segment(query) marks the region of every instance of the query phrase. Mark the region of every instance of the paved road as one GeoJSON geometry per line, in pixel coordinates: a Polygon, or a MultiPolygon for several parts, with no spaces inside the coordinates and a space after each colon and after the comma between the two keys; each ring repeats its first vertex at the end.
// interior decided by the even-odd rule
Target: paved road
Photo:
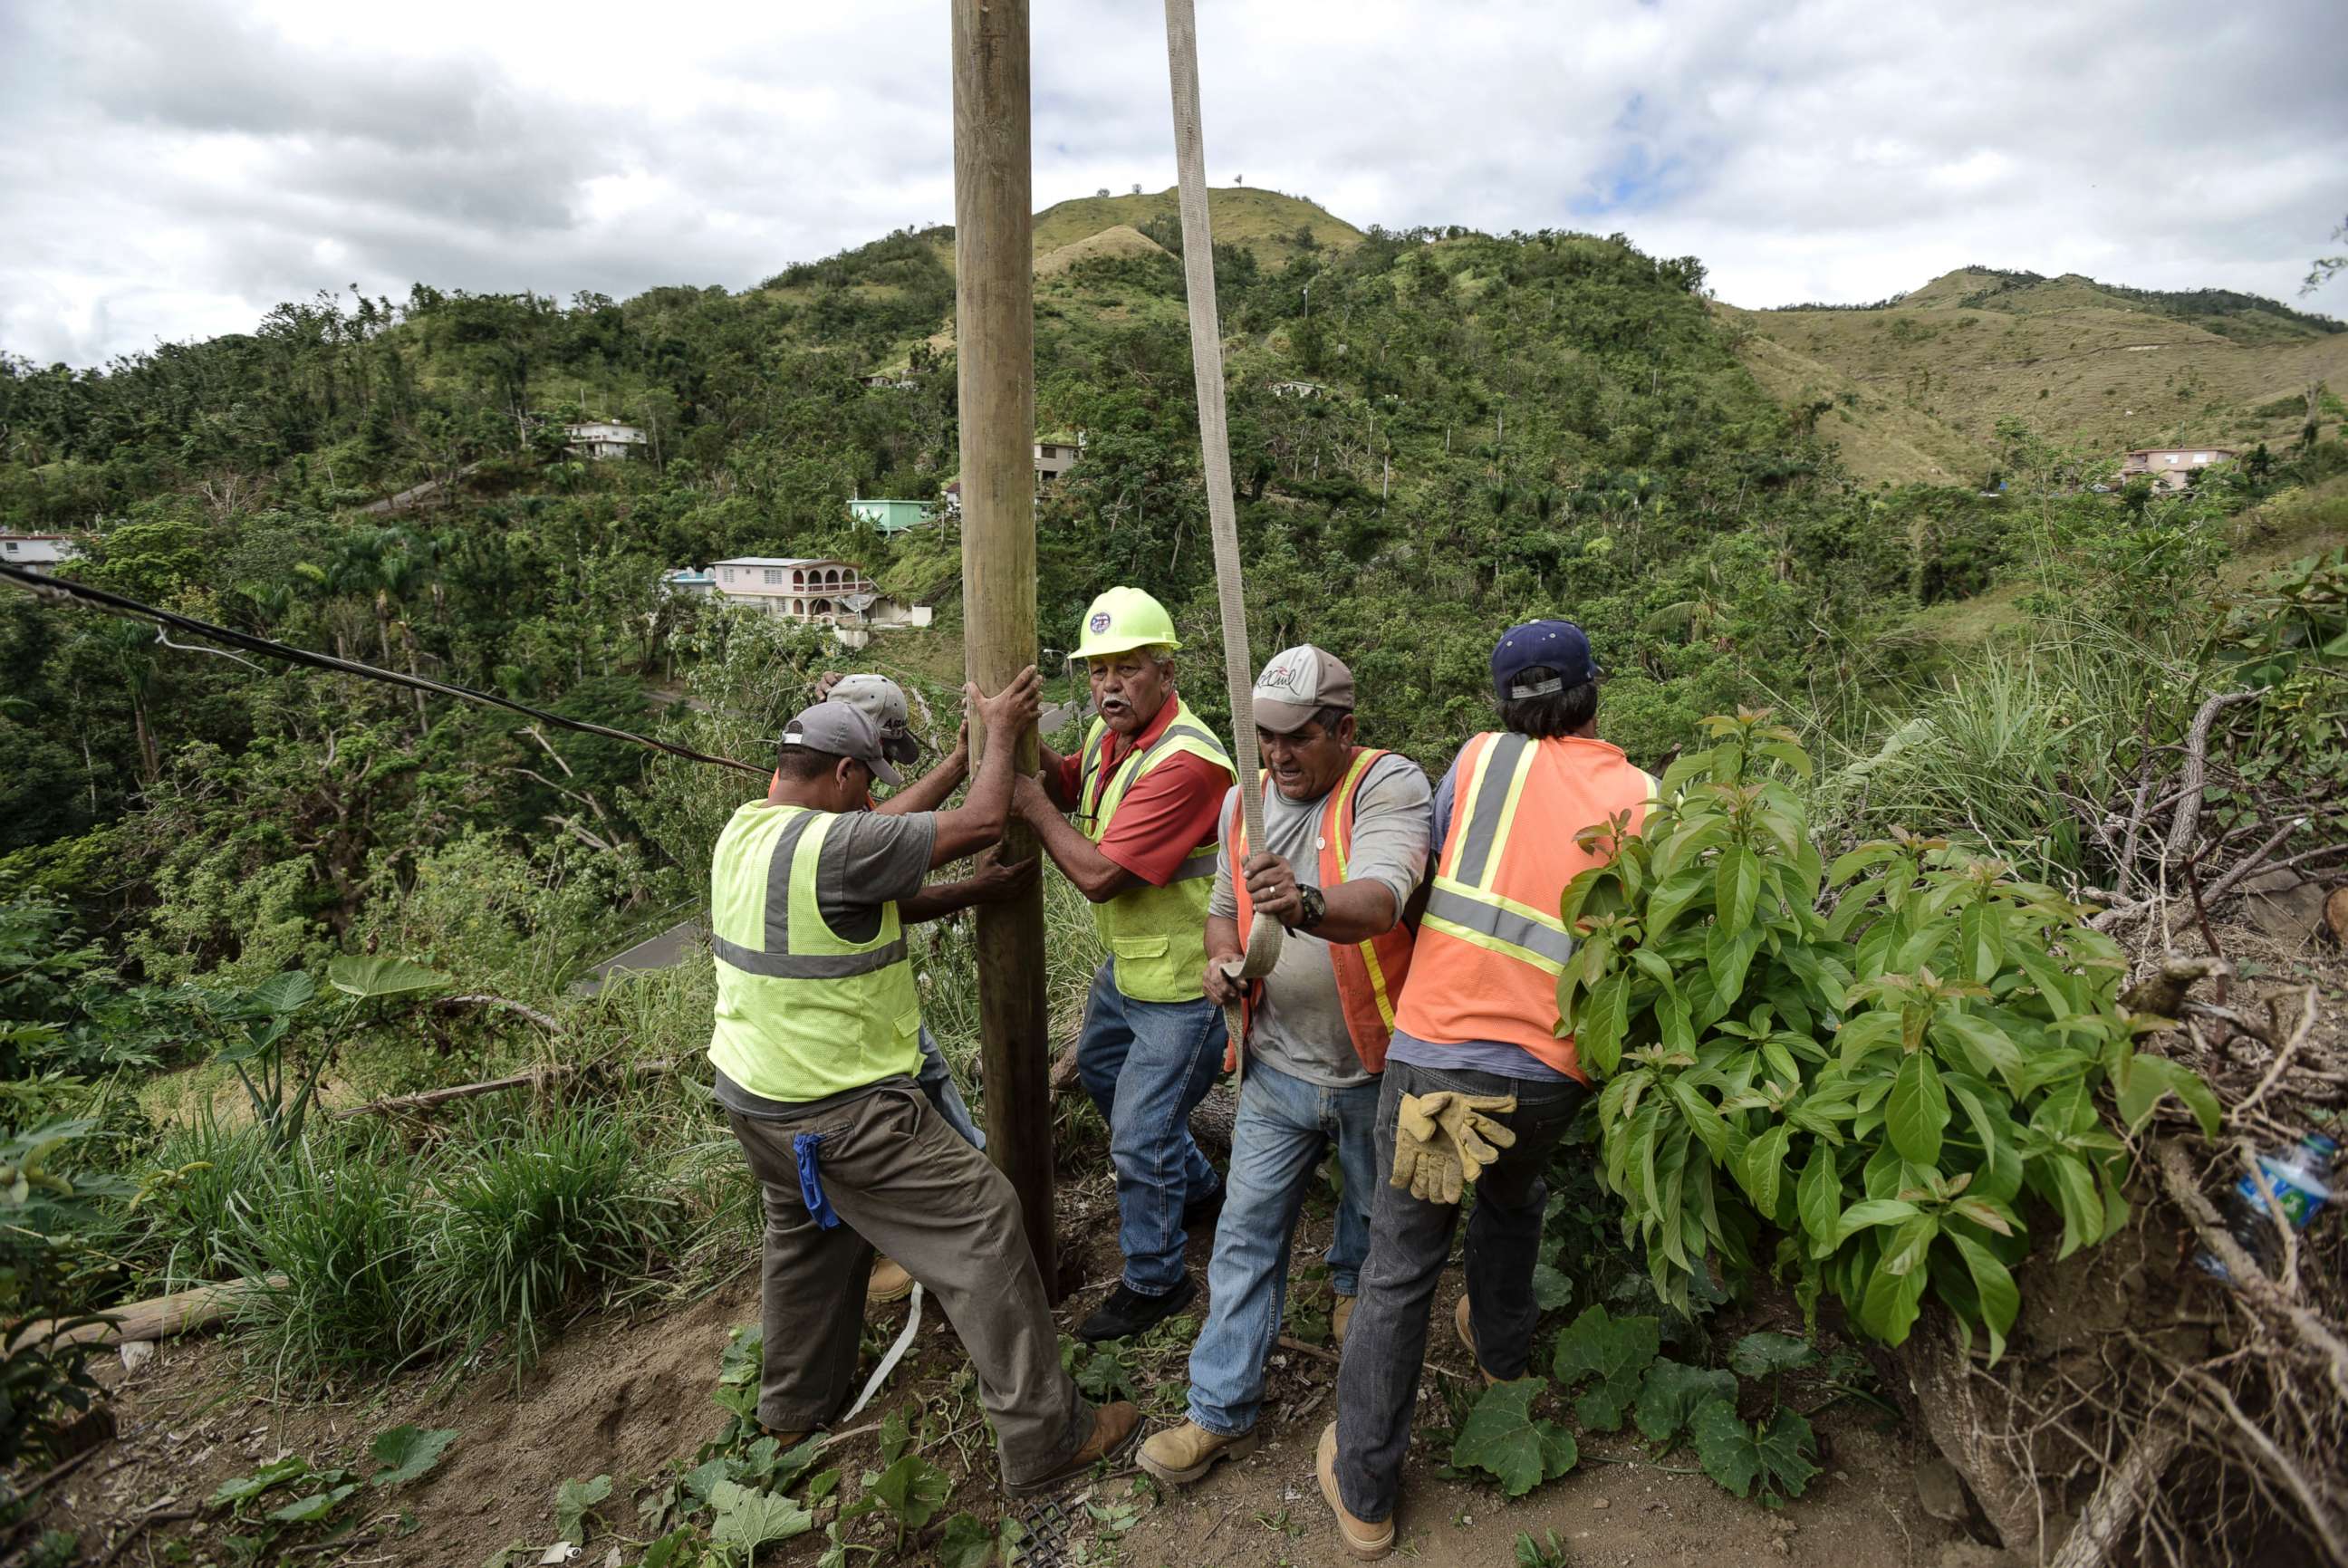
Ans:
{"type": "Polygon", "coordinates": [[[572,994],[583,996],[596,995],[609,978],[617,974],[651,971],[674,966],[705,951],[707,931],[704,919],[697,914],[648,938],[593,966],[587,976],[572,985],[572,994]]]}
{"type": "MultiPolygon", "coordinates": [[[[407,510],[436,495],[442,487],[442,480],[427,480],[358,509],[363,514],[382,515],[407,510]]],[[[477,461],[463,466],[458,472],[458,478],[469,477],[481,465],[477,461]]]]}

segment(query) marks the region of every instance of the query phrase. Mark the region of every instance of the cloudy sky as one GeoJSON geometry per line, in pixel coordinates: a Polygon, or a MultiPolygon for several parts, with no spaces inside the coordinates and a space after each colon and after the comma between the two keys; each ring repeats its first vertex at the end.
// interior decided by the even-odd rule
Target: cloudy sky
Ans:
{"type": "MultiPolygon", "coordinates": [[[[2348,208],[2348,5],[2339,0],[1200,0],[1210,178],[1308,195],[1353,222],[1623,231],[1650,252],[1701,254],[1722,297],[1742,304],[1872,300],[1972,262],[2150,286],[2229,285],[2287,299],[2348,208]]],[[[402,297],[412,280],[477,290],[629,294],[672,282],[738,286],[892,229],[952,217],[947,6],[940,0],[502,4],[498,1],[0,0],[0,350],[79,364],[172,340],[247,329],[273,303],[350,285],[402,297]]],[[[1161,9],[1142,0],[1034,0],[1035,202],[1173,181],[1161,9]]],[[[2305,303],[2348,316],[2348,279],[2305,303]]]]}

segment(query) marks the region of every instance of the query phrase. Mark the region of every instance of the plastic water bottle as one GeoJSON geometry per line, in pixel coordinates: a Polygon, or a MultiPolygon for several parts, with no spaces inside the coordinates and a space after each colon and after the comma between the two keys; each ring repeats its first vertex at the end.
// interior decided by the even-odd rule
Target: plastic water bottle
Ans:
{"type": "MultiPolygon", "coordinates": [[[[2286,1219],[2295,1230],[2305,1231],[2330,1198],[2329,1177],[2339,1146],[2332,1137],[2318,1133],[2306,1136],[2295,1148],[2260,1158],[2260,1167],[2286,1219]]],[[[2262,1268],[2272,1268],[2278,1248],[2275,1231],[2257,1183],[2247,1173],[2237,1181],[2228,1199],[2225,1216],[2230,1233],[2262,1268]]],[[[2230,1277],[2223,1263],[2206,1250],[2196,1258],[2202,1270],[2222,1279],[2230,1277]]]]}

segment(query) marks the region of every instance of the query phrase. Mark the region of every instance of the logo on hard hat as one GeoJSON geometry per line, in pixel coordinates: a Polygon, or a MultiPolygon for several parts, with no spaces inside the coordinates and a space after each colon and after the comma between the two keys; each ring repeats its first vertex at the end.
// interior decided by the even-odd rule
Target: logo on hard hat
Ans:
{"type": "Polygon", "coordinates": [[[1107,632],[1110,628],[1111,617],[1107,612],[1100,612],[1091,616],[1089,623],[1089,630],[1097,634],[1107,632]]]}

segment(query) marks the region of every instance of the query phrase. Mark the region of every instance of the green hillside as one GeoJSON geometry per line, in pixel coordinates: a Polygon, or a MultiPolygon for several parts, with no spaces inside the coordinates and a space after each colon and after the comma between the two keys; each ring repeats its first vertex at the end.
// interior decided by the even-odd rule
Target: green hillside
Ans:
{"type": "Polygon", "coordinates": [[[2283,446],[2300,438],[2312,382],[2348,387],[2348,333],[2339,323],[2231,291],[2140,291],[2085,279],[1967,267],[1876,307],[1723,311],[1779,353],[1753,356],[1756,373],[1784,396],[1857,399],[1820,424],[1858,473],[1881,480],[1941,481],[1955,467],[1987,472],[2000,419],[2019,418],[2045,438],[2100,452],[2185,442],[2283,446]]]}
{"type": "MultiPolygon", "coordinates": [[[[883,537],[857,523],[850,498],[936,498],[960,465],[952,233],[932,228],[790,265],[753,289],[659,287],[626,300],[444,293],[288,303],[242,333],[75,370],[0,353],[0,530],[71,532],[82,549],[37,595],[0,585],[0,1272],[15,1326],[217,1284],[228,1345],[106,1382],[146,1460],[101,1489],[110,1459],[40,1500],[85,1499],[64,1536],[0,1507],[0,1561],[109,1562],[133,1541],[176,1563],[502,1562],[554,1529],[598,1560],[725,1564],[992,1561],[1002,1494],[963,1346],[921,1336],[865,1422],[788,1450],[759,1427],[755,1250],[763,1199],[710,1093],[715,974],[697,922],[722,827],[765,789],[784,727],[835,672],[881,670],[909,686],[927,764],[953,747],[964,670],[961,524],[946,513],[883,537]],[[841,557],[936,620],[848,648],[834,627],[696,594],[665,574],[742,555],[841,557]],[[77,582],[242,634],[253,658],[64,598],[77,582]],[[590,461],[562,427],[593,415],[641,427],[636,456],[590,461]],[[674,963],[585,985],[600,962],[657,933],[674,963]],[[387,670],[497,694],[533,714],[386,683],[387,670]],[[376,669],[271,658],[259,638],[376,669]]],[[[1786,1401],[1756,1426],[1761,1377],[1695,1412],[1700,1515],[1784,1544],[1704,1428],[1800,1493],[1804,1535],[1859,1563],[1931,1553],[1941,1521],[1861,1539],[1830,1522],[1884,1511],[1829,1458],[1889,1441],[1884,1401],[1848,1402],[1858,1336],[1897,1344],[1922,1303],[2017,1340],[2003,1365],[2044,1383],[2077,1279],[2157,1307],[2133,1342],[2175,1327],[2137,1259],[2189,1271],[2193,1237],[2121,1209],[2123,1132],[2181,1149],[2192,1123],[2143,1098],[2188,1070],[2114,1003],[2121,954],[2068,901],[2129,899],[2147,958],[2227,936],[2242,1019],[2317,995],[2298,956],[2234,936],[2253,851],[2335,872],[2348,816],[2348,556],[2251,575],[2348,537],[2348,441],[2299,438],[2282,396],[2338,365],[2348,336],[2253,304],[1969,273],[1879,311],[1743,313],[1711,300],[1703,262],[1579,232],[1358,232],[1290,197],[1218,192],[1217,299],[1251,655],[1310,640],[1353,667],[1362,740],[1441,772],[1495,717],[1488,655],[1506,627],[1559,614],[1583,624],[1604,671],[1598,733],[1664,779],[1640,843],[1574,892],[1576,1031],[1606,1088],[1555,1156],[1542,1252],[1563,1286],[1542,1343],[1624,1333],[1738,1367],[1753,1343],[1786,1401]],[[2174,495],[2088,488],[2122,444],[2269,429],[2272,449],[2174,495]],[[2109,1274],[2046,1274],[2126,1218],[2109,1274]]],[[[1056,711],[1084,689],[1067,649],[1098,592],[1139,584],[1170,611],[1183,699],[1231,732],[1180,238],[1165,194],[1060,204],[1035,222],[1035,421],[1083,447],[1035,500],[1037,656],[1056,711]]],[[[89,1456],[78,1350],[39,1333],[8,1364],[0,1458],[50,1480],[89,1456]]],[[[1106,1130],[1077,1094],[1051,1115],[1073,1324],[1117,1274],[1106,1130]]],[[[1086,1561],[1262,1560],[1251,1531],[1121,1481],[1078,1522],[1086,1561]]],[[[922,1020],[983,1118],[977,943],[955,918],[907,923],[922,1020]]],[[[2203,1052],[2241,1128],[2295,1127],[2340,1074],[2291,1085],[2282,1058],[2342,1062],[2303,1023],[2291,1043],[2203,1052]]],[[[1272,1434],[1293,1456],[1330,1379],[1330,1281],[1297,1272],[1272,1434]]],[[[1077,885],[1043,868],[1049,1035],[1066,1044],[1104,954],[1077,885]]],[[[1165,1331],[1089,1349],[1073,1368],[1092,1392],[1179,1391],[1188,1336],[1165,1331]]],[[[1432,1561],[1503,1562],[1519,1522],[1486,1487],[1481,1537],[1434,1525],[1432,1561]]],[[[2338,1228],[2307,1233],[2309,1301],[2343,1301],[2338,1228]]],[[[2142,1377],[2116,1430],[2175,1419],[2174,1378],[2142,1377]]],[[[2237,1492],[2165,1491],[2177,1519],[2238,1519],[2237,1492]]],[[[1736,1376],[1666,1360],[1671,1401],[1736,1376]]],[[[1316,1195],[1291,1268],[1308,1268],[1329,1216],[1316,1195]]],[[[2201,1551],[2178,1561],[2282,1561],[2265,1542],[2201,1551]]],[[[862,1362],[893,1333],[891,1306],[868,1315],[862,1362]]]]}
{"type": "MultiPolygon", "coordinates": [[[[1284,264],[1292,256],[1314,250],[1339,252],[1361,242],[1363,232],[1310,201],[1269,191],[1239,187],[1209,191],[1210,220],[1218,243],[1246,247],[1268,266],[1284,264]]],[[[1035,216],[1035,243],[1038,255],[1122,224],[1168,244],[1180,233],[1177,191],[1171,188],[1155,193],[1078,198],[1056,204],[1035,216]]]]}

